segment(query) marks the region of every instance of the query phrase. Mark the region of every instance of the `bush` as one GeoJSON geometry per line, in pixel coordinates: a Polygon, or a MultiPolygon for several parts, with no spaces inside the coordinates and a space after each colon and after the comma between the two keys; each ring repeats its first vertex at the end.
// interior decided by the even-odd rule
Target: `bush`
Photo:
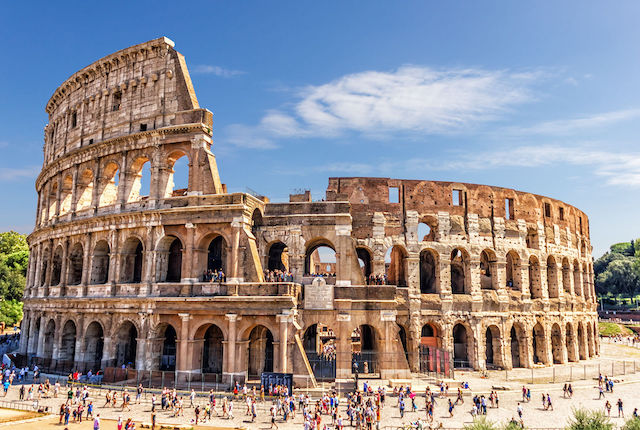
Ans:
{"type": "Polygon", "coordinates": [[[497,430],[497,426],[494,422],[490,421],[484,416],[480,416],[475,418],[472,423],[464,426],[464,430],[497,430]]]}
{"type": "Polygon", "coordinates": [[[640,419],[638,418],[633,417],[633,418],[628,419],[622,427],[621,429],[624,430],[640,430],[640,419]]]}
{"type": "Polygon", "coordinates": [[[613,430],[614,426],[606,415],[601,411],[592,411],[584,409],[573,409],[573,417],[566,428],[566,430],[613,430]]]}

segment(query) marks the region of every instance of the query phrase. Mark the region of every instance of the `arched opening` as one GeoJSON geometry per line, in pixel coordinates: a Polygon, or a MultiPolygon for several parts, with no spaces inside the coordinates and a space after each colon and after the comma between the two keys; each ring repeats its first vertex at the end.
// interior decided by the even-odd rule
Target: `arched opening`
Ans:
{"type": "Polygon", "coordinates": [[[463,294],[467,293],[467,285],[466,274],[468,263],[466,253],[462,250],[457,248],[452,251],[451,256],[450,270],[451,274],[451,288],[453,294],[463,294]]]}
{"type": "Polygon", "coordinates": [[[334,331],[329,327],[323,324],[319,323],[310,326],[306,329],[303,338],[303,346],[312,369],[317,380],[329,381],[335,379],[336,375],[336,337],[334,331]]]}
{"type": "Polygon", "coordinates": [[[102,240],[97,242],[94,248],[92,263],[91,276],[90,284],[104,284],[108,281],[110,258],[110,248],[108,244],[105,240],[102,240]]]}
{"type": "Polygon", "coordinates": [[[592,329],[591,325],[587,322],[587,344],[588,348],[587,352],[589,357],[591,357],[595,355],[594,343],[592,329]]]}
{"type": "Polygon", "coordinates": [[[580,265],[577,260],[574,260],[573,264],[574,270],[573,274],[574,280],[574,294],[577,296],[582,296],[582,283],[580,278],[581,269],[580,265]]]}
{"type": "Polygon", "coordinates": [[[335,276],[336,272],[336,254],[334,248],[326,243],[319,243],[309,247],[308,246],[305,256],[305,276],[335,276]]]}
{"type": "Polygon", "coordinates": [[[69,285],[78,285],[82,282],[84,254],[82,245],[79,243],[73,244],[73,246],[69,255],[68,260],[69,267],[68,270],[68,281],[69,285]]]}
{"type": "Polygon", "coordinates": [[[123,365],[130,368],[135,368],[137,348],[137,341],[138,333],[134,324],[129,321],[125,321],[119,328],[116,335],[115,344],[115,363],[117,367],[121,367],[123,365]]]}
{"type": "Polygon", "coordinates": [[[66,175],[62,181],[62,185],[60,197],[60,215],[66,214],[70,212],[72,203],[73,181],[71,175],[66,175]]]}
{"type": "Polygon", "coordinates": [[[110,162],[104,167],[103,171],[99,193],[99,206],[102,207],[112,205],[117,203],[118,199],[119,175],[119,168],[116,163],[110,162]]]}
{"type": "Polygon", "coordinates": [[[466,327],[462,324],[459,323],[454,326],[453,330],[454,352],[454,367],[459,368],[466,368],[470,367],[470,363],[468,357],[468,336],[466,327]]]}
{"type": "Polygon", "coordinates": [[[430,250],[425,249],[420,252],[420,289],[421,293],[426,294],[436,293],[436,267],[437,269],[436,259],[430,250]]]}
{"type": "Polygon", "coordinates": [[[44,334],[43,351],[43,358],[48,361],[52,359],[53,353],[53,348],[54,344],[53,339],[55,338],[56,330],[55,323],[53,319],[48,321],[44,334]]]}
{"type": "Polygon", "coordinates": [[[551,332],[551,342],[553,361],[554,364],[559,364],[563,363],[563,346],[561,330],[558,324],[553,324],[551,332]]]}
{"type": "Polygon", "coordinates": [[[251,223],[251,230],[253,235],[257,240],[258,236],[258,233],[260,229],[263,224],[263,219],[261,211],[259,209],[255,209],[252,214],[251,223]]]}
{"type": "Polygon", "coordinates": [[[268,258],[267,266],[269,271],[279,271],[283,272],[288,271],[288,247],[284,243],[280,242],[275,242],[269,247],[268,258]]]}
{"type": "Polygon", "coordinates": [[[93,321],[95,322],[90,323],[86,330],[84,350],[84,359],[86,366],[94,372],[101,369],[102,365],[101,364],[103,355],[104,337],[103,329],[99,322],[93,321]]]}
{"type": "Polygon", "coordinates": [[[226,273],[227,245],[225,239],[221,236],[216,236],[210,243],[208,247],[207,260],[207,269],[211,274],[221,271],[226,273]]]}
{"type": "Polygon", "coordinates": [[[407,337],[405,328],[402,325],[398,324],[398,336],[402,346],[407,363],[407,365],[409,360],[408,356],[408,352],[407,337]]]}
{"type": "Polygon", "coordinates": [[[543,326],[538,322],[534,327],[532,333],[533,364],[537,364],[540,363],[547,364],[546,341],[543,326]]]}
{"type": "Polygon", "coordinates": [[[62,257],[63,253],[62,247],[58,246],[55,250],[53,257],[50,285],[53,286],[59,285],[61,282],[62,257]]]}
{"type": "Polygon", "coordinates": [[[58,356],[59,361],[62,362],[65,369],[71,366],[72,368],[75,355],[76,333],[76,325],[72,320],[68,320],[63,327],[58,356]]]}
{"type": "Polygon", "coordinates": [[[509,251],[506,255],[506,287],[517,291],[521,291],[520,266],[520,260],[518,254],[514,251],[509,251]]]}
{"type": "Polygon", "coordinates": [[[273,336],[270,330],[264,326],[258,325],[252,329],[249,336],[248,353],[248,371],[249,379],[255,379],[259,378],[263,372],[273,372],[273,366],[274,351],[273,344],[273,336]]]}
{"type": "Polygon", "coordinates": [[[418,242],[427,241],[432,240],[432,231],[431,227],[427,224],[423,222],[422,222],[418,224],[417,233],[417,238],[418,242]]]}
{"type": "Polygon", "coordinates": [[[182,252],[183,248],[180,239],[176,238],[171,242],[168,252],[168,257],[166,277],[166,282],[179,282],[181,279],[182,257],[182,252]]]}
{"type": "Polygon", "coordinates": [[[51,185],[49,194],[48,199],[48,215],[49,221],[56,216],[58,197],[57,193],[58,189],[58,183],[56,182],[51,185]]]}
{"type": "Polygon", "coordinates": [[[502,358],[501,341],[500,330],[495,324],[487,327],[485,334],[485,355],[487,368],[494,368],[502,366],[502,358]]]}
{"type": "Polygon", "coordinates": [[[585,334],[582,323],[578,323],[578,347],[579,357],[582,361],[583,360],[587,359],[587,350],[586,343],[585,334]]]}
{"type": "Polygon", "coordinates": [[[184,196],[188,194],[189,168],[189,160],[185,153],[181,151],[175,151],[167,158],[168,174],[167,181],[164,193],[164,198],[184,196]]]}
{"type": "Polygon", "coordinates": [[[76,206],[76,211],[80,211],[85,210],[90,208],[92,204],[94,183],[93,172],[89,169],[85,169],[79,177],[78,180],[78,189],[77,194],[78,194],[76,206]]]}
{"type": "Polygon", "coordinates": [[[204,334],[204,340],[202,354],[202,373],[211,373],[220,374],[222,373],[223,353],[223,342],[224,340],[222,331],[216,324],[211,324],[204,334]]]}
{"type": "Polygon", "coordinates": [[[559,293],[558,276],[557,264],[553,256],[548,256],[547,261],[547,276],[548,292],[549,298],[559,298],[559,293]]]}
{"type": "Polygon", "coordinates": [[[356,250],[359,266],[365,280],[365,283],[369,283],[369,278],[372,273],[371,253],[365,248],[359,247],[356,250]]]}
{"type": "Polygon", "coordinates": [[[432,347],[436,347],[436,348],[441,346],[440,338],[438,328],[432,324],[428,323],[422,326],[421,331],[421,337],[420,342],[422,346],[432,347]]]}
{"type": "Polygon", "coordinates": [[[538,260],[535,256],[531,256],[529,260],[529,287],[532,300],[533,299],[539,299],[543,297],[542,290],[540,272],[540,266],[538,260]]]}
{"type": "Polygon", "coordinates": [[[377,343],[375,331],[371,325],[360,325],[354,329],[351,335],[352,365],[352,370],[362,374],[366,374],[377,373],[378,369],[377,343]]]}
{"type": "Polygon", "coordinates": [[[523,355],[521,352],[521,348],[520,339],[522,336],[522,328],[518,326],[516,329],[516,324],[513,324],[510,331],[510,347],[512,366],[514,368],[523,367],[523,355]]]}
{"type": "Polygon", "coordinates": [[[42,254],[40,273],[39,286],[45,286],[46,282],[46,278],[47,272],[49,265],[49,248],[45,248],[42,254]]]}
{"type": "Polygon", "coordinates": [[[164,328],[163,333],[161,337],[162,341],[162,353],[160,357],[160,370],[171,371],[175,371],[176,361],[176,354],[177,350],[176,345],[177,334],[173,326],[168,323],[164,328]]]}
{"type": "Polygon", "coordinates": [[[121,259],[122,257],[122,264],[120,278],[122,283],[140,283],[142,279],[143,257],[143,246],[140,240],[134,237],[130,237],[124,244],[121,259]]]}
{"type": "Polygon", "coordinates": [[[480,255],[480,279],[481,289],[493,289],[494,280],[494,276],[496,261],[495,254],[491,251],[487,250],[483,250],[480,255]]]}
{"type": "Polygon", "coordinates": [[[571,273],[570,266],[569,262],[567,258],[562,259],[562,277],[563,289],[566,294],[569,295],[571,291],[571,273]]]}
{"type": "Polygon", "coordinates": [[[131,178],[127,178],[129,191],[126,196],[126,202],[128,203],[141,201],[149,196],[150,192],[150,181],[151,177],[150,170],[150,163],[148,157],[138,157],[133,163],[129,172],[131,178]]]}
{"type": "Polygon", "coordinates": [[[565,336],[567,353],[569,361],[574,362],[578,361],[577,354],[577,346],[576,341],[571,323],[566,323],[566,332],[565,336]]]}
{"type": "Polygon", "coordinates": [[[406,260],[407,254],[403,247],[399,245],[395,245],[388,250],[385,256],[385,268],[387,280],[387,283],[391,285],[401,286],[403,287],[407,286],[406,275],[406,260]]]}

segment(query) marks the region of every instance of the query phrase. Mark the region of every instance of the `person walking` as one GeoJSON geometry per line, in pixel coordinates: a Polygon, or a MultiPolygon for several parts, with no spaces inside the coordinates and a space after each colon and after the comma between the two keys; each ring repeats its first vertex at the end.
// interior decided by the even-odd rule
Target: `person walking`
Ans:
{"type": "Polygon", "coordinates": [[[624,419],[623,402],[620,397],[617,402],[618,412],[618,417],[623,417],[624,419]]]}
{"type": "Polygon", "coordinates": [[[607,400],[605,404],[605,408],[607,412],[607,416],[610,417],[611,405],[609,401],[607,400]]]}

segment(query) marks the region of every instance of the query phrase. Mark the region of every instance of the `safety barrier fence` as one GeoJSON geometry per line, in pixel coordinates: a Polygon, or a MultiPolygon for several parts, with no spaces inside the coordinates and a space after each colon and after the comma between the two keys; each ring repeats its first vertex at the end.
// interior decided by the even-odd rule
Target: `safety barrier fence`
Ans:
{"type": "Polygon", "coordinates": [[[486,375],[490,380],[519,381],[525,383],[546,383],[569,382],[584,380],[597,380],[601,374],[604,377],[615,378],[640,372],[640,361],[628,360],[600,360],[595,362],[558,364],[546,367],[536,367],[528,369],[520,368],[516,368],[509,370],[490,370],[486,371],[486,375]]]}

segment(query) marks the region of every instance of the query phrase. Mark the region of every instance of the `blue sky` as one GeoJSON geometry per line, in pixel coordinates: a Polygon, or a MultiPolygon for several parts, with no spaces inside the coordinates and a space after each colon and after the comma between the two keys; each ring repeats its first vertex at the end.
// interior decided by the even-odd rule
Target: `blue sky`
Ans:
{"type": "Polygon", "coordinates": [[[383,176],[481,183],[509,187],[555,197],[583,209],[590,215],[594,255],[599,256],[611,243],[640,237],[640,224],[635,220],[640,207],[640,103],[639,2],[549,1],[523,2],[506,1],[388,2],[323,1],[163,2],[35,2],[4,2],[0,7],[0,34],[3,50],[0,66],[0,151],[0,230],[32,231],[36,201],[33,182],[42,164],[43,127],[48,121],[43,107],[56,87],[75,71],[111,52],[164,35],[174,40],[177,49],[186,56],[200,104],[214,112],[214,146],[222,178],[231,191],[243,191],[248,187],[282,202],[294,189],[311,189],[316,199],[322,196],[329,176],[383,176]]]}

